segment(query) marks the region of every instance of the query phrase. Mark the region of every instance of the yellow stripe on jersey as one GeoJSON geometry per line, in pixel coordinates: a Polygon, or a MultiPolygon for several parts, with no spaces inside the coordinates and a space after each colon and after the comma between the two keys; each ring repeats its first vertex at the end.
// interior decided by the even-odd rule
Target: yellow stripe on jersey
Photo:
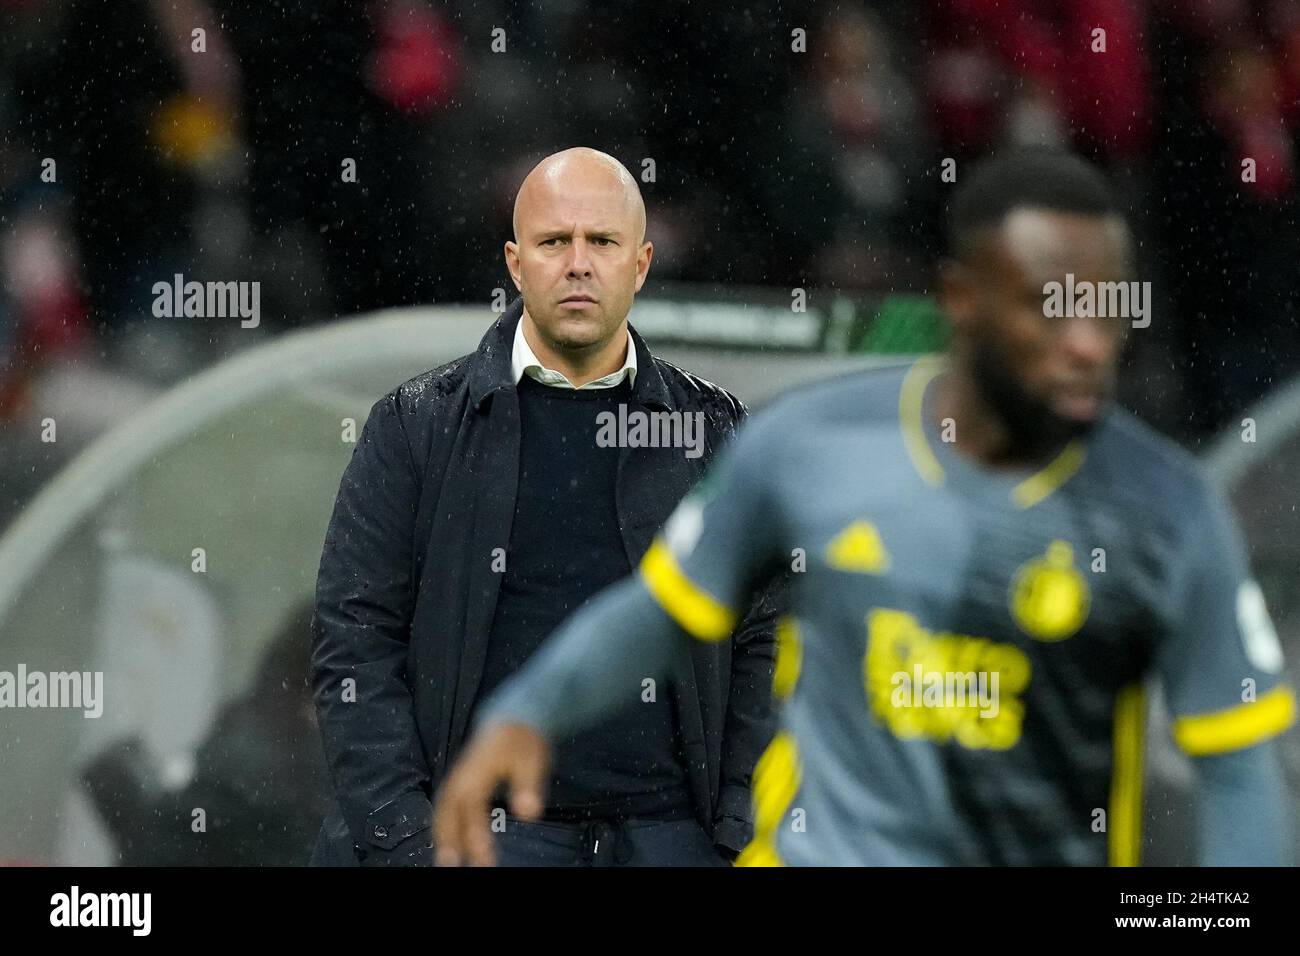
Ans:
{"type": "Polygon", "coordinates": [[[733,632],[737,619],[737,614],[691,581],[682,570],[662,537],[657,537],[642,560],[639,571],[650,593],[667,614],[688,633],[700,640],[714,642],[727,638],[733,632]]]}
{"type": "Polygon", "coordinates": [[[795,799],[801,780],[801,770],[795,738],[789,731],[782,731],[774,737],[756,764],[753,777],[754,837],[734,862],[735,866],[784,866],[776,846],[776,832],[784,820],[788,809],[795,799]]]}
{"type": "Polygon", "coordinates": [[[779,700],[790,697],[798,680],[802,662],[802,644],[798,623],[792,616],[784,615],[778,619],[776,630],[777,647],[776,651],[772,689],[774,697],[779,700]]]}
{"type": "Polygon", "coordinates": [[[774,844],[769,840],[760,841],[755,837],[736,858],[732,865],[738,867],[784,867],[784,862],[777,852],[774,844]]]}
{"type": "MultiPolygon", "coordinates": [[[[914,363],[907,373],[900,389],[899,402],[900,429],[906,449],[915,469],[927,483],[937,486],[944,484],[945,472],[926,435],[923,416],[924,395],[929,383],[943,370],[945,363],[943,356],[923,356],[914,363]]],[[[1086,444],[1076,441],[1070,443],[1045,467],[1018,484],[1011,492],[1012,501],[1018,508],[1027,509],[1047,498],[1079,470],[1086,456],[1086,444]]]]}
{"type": "Polygon", "coordinates": [[[1014,503],[1022,509],[1028,508],[1048,497],[1078,471],[1085,457],[1085,447],[1082,442],[1075,441],[1069,443],[1054,460],[1037,473],[1024,480],[1013,489],[1012,496],[1014,503]]]}
{"type": "Polygon", "coordinates": [[[1213,755],[1245,748],[1261,742],[1284,731],[1294,722],[1296,711],[1294,694],[1289,686],[1281,685],[1266,693],[1253,702],[1247,702],[1215,713],[1177,718],[1173,723],[1172,732],[1174,740],[1184,752],[1193,757],[1213,755]]]}
{"type": "Polygon", "coordinates": [[[927,483],[940,486],[944,480],[944,471],[929,444],[924,431],[922,415],[923,398],[927,384],[942,370],[942,361],[935,357],[923,357],[915,362],[906,374],[900,390],[899,405],[900,427],[906,448],[916,470],[927,483]]]}
{"type": "Polygon", "coordinates": [[[1120,689],[1116,699],[1113,723],[1113,761],[1109,808],[1107,814],[1108,853],[1110,865],[1120,867],[1138,866],[1141,846],[1141,824],[1146,705],[1144,689],[1140,683],[1120,689]]]}

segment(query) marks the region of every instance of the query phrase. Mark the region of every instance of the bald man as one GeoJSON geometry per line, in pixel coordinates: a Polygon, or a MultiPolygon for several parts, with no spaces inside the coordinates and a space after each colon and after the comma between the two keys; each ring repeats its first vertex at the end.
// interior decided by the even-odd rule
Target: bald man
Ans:
{"type": "MultiPolygon", "coordinates": [[[[627,318],[654,257],[638,183],[615,158],[583,147],[551,155],[533,168],[519,189],[504,260],[521,295],[489,329],[475,352],[404,382],[375,403],[342,481],[324,545],[316,589],[311,676],[319,722],[339,807],[325,820],[312,863],[323,865],[432,865],[431,798],[474,725],[480,705],[572,613],[639,564],[657,531],[746,413],[729,392],[654,357],[627,318]]],[[[541,818],[522,822],[498,803],[491,822],[500,862],[509,865],[726,865],[752,835],[750,775],[772,732],[771,689],[776,590],[755,596],[748,614],[722,639],[681,654],[668,673],[646,673],[617,691],[623,703],[603,725],[557,740],[541,818]]]]}

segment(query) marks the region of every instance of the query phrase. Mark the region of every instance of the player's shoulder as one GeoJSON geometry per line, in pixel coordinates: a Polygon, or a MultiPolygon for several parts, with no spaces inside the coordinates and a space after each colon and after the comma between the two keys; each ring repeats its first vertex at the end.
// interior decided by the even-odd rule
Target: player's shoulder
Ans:
{"type": "Polygon", "coordinates": [[[896,426],[903,384],[916,366],[914,361],[902,361],[881,366],[857,370],[793,387],[783,392],[756,414],[780,427],[793,428],[849,424],[859,427],[880,423],[896,426]]]}
{"type": "Polygon", "coordinates": [[[877,426],[886,431],[897,431],[899,391],[912,363],[905,362],[853,371],[795,386],[781,392],[752,414],[739,432],[737,456],[749,466],[768,472],[780,470],[781,463],[798,463],[802,468],[813,457],[835,454],[845,436],[860,436],[877,426]]]}
{"type": "Polygon", "coordinates": [[[1089,453],[1096,467],[1105,472],[1107,487],[1124,489],[1149,507],[1181,520],[1196,520],[1204,509],[1220,507],[1220,499],[1208,476],[1194,455],[1125,409],[1113,406],[1096,432],[1089,453]]]}

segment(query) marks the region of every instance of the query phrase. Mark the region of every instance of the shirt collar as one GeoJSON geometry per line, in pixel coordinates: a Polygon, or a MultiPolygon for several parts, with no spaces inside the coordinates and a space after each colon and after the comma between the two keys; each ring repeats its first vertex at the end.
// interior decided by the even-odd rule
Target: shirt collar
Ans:
{"type": "Polygon", "coordinates": [[[517,384],[525,374],[539,383],[561,388],[580,389],[610,388],[619,385],[626,376],[630,385],[635,383],[637,368],[636,349],[629,329],[627,336],[626,360],[619,370],[578,387],[573,385],[562,373],[545,367],[528,344],[523,332],[522,316],[516,327],[512,351],[512,370],[513,380],[517,384]]]}

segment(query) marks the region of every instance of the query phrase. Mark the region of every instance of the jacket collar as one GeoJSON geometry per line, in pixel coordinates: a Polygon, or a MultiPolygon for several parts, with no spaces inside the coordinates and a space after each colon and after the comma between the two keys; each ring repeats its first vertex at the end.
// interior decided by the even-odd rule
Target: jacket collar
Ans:
{"type": "MultiPolygon", "coordinates": [[[[523,299],[518,296],[485,333],[473,358],[473,366],[469,379],[470,398],[476,410],[491,395],[500,389],[517,387],[512,372],[512,354],[515,331],[523,313],[523,299]]],[[[659,367],[644,340],[629,323],[632,342],[636,350],[637,370],[633,383],[632,396],[639,403],[649,406],[658,406],[671,410],[676,407],[659,367]]]]}

